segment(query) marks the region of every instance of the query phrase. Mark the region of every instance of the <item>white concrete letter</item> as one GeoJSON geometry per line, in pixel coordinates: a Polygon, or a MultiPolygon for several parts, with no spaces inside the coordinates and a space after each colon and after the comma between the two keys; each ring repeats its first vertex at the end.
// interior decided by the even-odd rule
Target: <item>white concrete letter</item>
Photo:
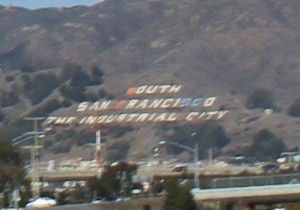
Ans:
{"type": "Polygon", "coordinates": [[[142,122],[146,121],[149,116],[149,113],[143,113],[141,114],[137,117],[136,122],[142,122]]]}
{"type": "Polygon", "coordinates": [[[166,121],[166,113],[163,113],[159,115],[159,116],[154,119],[154,122],[159,122],[157,121],[161,122],[166,121]]]}
{"type": "Polygon", "coordinates": [[[192,112],[188,114],[185,119],[187,121],[191,121],[195,119],[195,117],[200,113],[198,112],[192,112]]]}
{"type": "Polygon", "coordinates": [[[194,107],[198,106],[202,103],[203,99],[204,98],[195,98],[193,101],[191,106],[194,107]]]}
{"type": "Polygon", "coordinates": [[[183,85],[174,85],[170,87],[169,93],[175,93],[179,92],[182,86],[183,85]]]}
{"type": "Polygon", "coordinates": [[[97,117],[95,116],[90,116],[86,119],[85,124],[90,124],[90,125],[95,123],[97,119],[97,117]]]}
{"type": "Polygon", "coordinates": [[[117,119],[118,122],[120,122],[124,121],[127,116],[127,114],[120,114],[117,119]]]}
{"type": "Polygon", "coordinates": [[[218,119],[221,119],[230,111],[226,110],[224,111],[219,111],[218,115],[218,119]]]}
{"type": "Polygon", "coordinates": [[[144,86],[142,86],[138,87],[135,94],[140,94],[144,93],[147,87],[146,85],[144,86]]]}
{"type": "Polygon", "coordinates": [[[135,109],[146,109],[149,101],[149,99],[146,99],[144,100],[135,107],[135,109]]]}
{"type": "Polygon", "coordinates": [[[203,104],[204,107],[208,107],[212,106],[217,98],[215,97],[210,97],[206,99],[203,104]]]}
{"type": "Polygon", "coordinates": [[[218,115],[218,111],[210,111],[206,113],[208,115],[206,119],[208,120],[212,118],[214,115],[218,115]]]}
{"type": "Polygon", "coordinates": [[[152,86],[148,86],[148,88],[146,90],[146,94],[152,94],[156,92],[157,91],[157,87],[159,86],[155,85],[157,86],[150,85],[152,86]]]}
{"type": "Polygon", "coordinates": [[[126,109],[134,109],[134,107],[138,102],[140,100],[135,99],[131,99],[133,100],[130,100],[125,108],[126,109]]]}
{"type": "Polygon", "coordinates": [[[51,117],[51,116],[47,118],[45,122],[47,125],[50,124],[54,123],[57,117],[51,117]]]}
{"type": "Polygon", "coordinates": [[[179,107],[184,107],[189,106],[190,102],[191,102],[191,98],[184,98],[182,101],[181,106],[179,107]]]}
{"type": "Polygon", "coordinates": [[[83,102],[79,104],[76,111],[79,112],[85,111],[87,108],[89,103],[87,102],[83,102]]]}
{"type": "Polygon", "coordinates": [[[160,90],[161,88],[160,93],[164,93],[168,91],[167,90],[172,86],[168,85],[163,85],[159,86],[160,90]]]}
{"type": "Polygon", "coordinates": [[[131,121],[139,115],[138,113],[131,113],[127,115],[129,116],[128,117],[127,122],[130,122],[131,121]]]}
{"type": "Polygon", "coordinates": [[[107,101],[102,102],[100,108],[99,106],[99,110],[104,110],[108,108],[111,102],[111,100],[107,101]]]}
{"type": "Polygon", "coordinates": [[[177,116],[176,113],[171,113],[168,117],[166,121],[171,122],[176,121],[177,120],[177,116]]]}
{"type": "Polygon", "coordinates": [[[165,99],[161,106],[161,108],[170,108],[172,104],[172,102],[175,100],[171,98],[167,99],[165,99]]]}
{"type": "Polygon", "coordinates": [[[151,103],[148,108],[158,108],[163,101],[165,99],[154,99],[151,103]]]}

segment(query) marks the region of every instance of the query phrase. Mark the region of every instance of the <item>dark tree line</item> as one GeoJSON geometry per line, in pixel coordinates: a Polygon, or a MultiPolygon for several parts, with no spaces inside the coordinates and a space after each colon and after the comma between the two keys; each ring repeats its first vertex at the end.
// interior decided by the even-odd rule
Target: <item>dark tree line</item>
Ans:
{"type": "Polygon", "coordinates": [[[38,74],[37,76],[32,79],[28,77],[27,79],[24,79],[25,84],[24,85],[24,91],[25,95],[29,98],[33,105],[37,104],[50,94],[52,90],[53,90],[60,84],[58,78],[53,74],[38,74]]]}
{"type": "Polygon", "coordinates": [[[96,193],[97,197],[118,196],[128,196],[134,185],[132,181],[132,176],[136,173],[137,169],[137,165],[133,164],[129,164],[125,162],[118,162],[118,164],[114,165],[108,165],[104,168],[104,172],[102,173],[100,178],[95,177],[89,180],[87,184],[90,190],[96,193]]]}
{"type": "MultiPolygon", "coordinates": [[[[212,148],[216,150],[219,150],[225,146],[230,142],[230,139],[228,138],[224,128],[215,121],[207,121],[207,122],[196,124],[186,124],[179,127],[174,127],[172,134],[165,137],[167,141],[171,141],[194,148],[196,144],[199,146],[199,157],[202,158],[206,157],[207,149],[212,148]]],[[[172,153],[177,154],[183,150],[179,147],[174,146],[170,145],[166,145],[168,152],[172,153]]]]}
{"type": "Polygon", "coordinates": [[[66,64],[62,69],[62,75],[61,77],[63,81],[70,81],[62,87],[61,87],[60,91],[63,96],[76,102],[81,102],[87,100],[95,101],[96,99],[100,94],[96,95],[91,93],[86,93],[86,86],[101,85],[103,82],[103,73],[101,69],[96,65],[94,65],[89,69],[85,72],[82,67],[76,64],[66,64]]]}
{"type": "Polygon", "coordinates": [[[165,185],[166,191],[167,193],[165,199],[163,210],[172,210],[176,209],[185,210],[197,210],[197,206],[195,200],[194,202],[193,196],[190,191],[190,186],[186,185],[180,185],[177,180],[173,179],[175,180],[168,180],[165,185]]]}
{"type": "Polygon", "coordinates": [[[271,161],[277,159],[280,155],[283,152],[287,151],[287,148],[283,141],[279,138],[275,136],[272,132],[266,129],[263,129],[254,135],[252,145],[248,148],[245,151],[245,155],[246,155],[253,158],[253,159],[258,160],[271,161]]]}
{"type": "Polygon", "coordinates": [[[26,178],[26,173],[19,149],[15,146],[14,146],[8,141],[2,141],[0,149],[0,190],[4,195],[4,204],[3,202],[4,207],[8,207],[9,204],[8,201],[9,194],[15,189],[20,189],[21,200],[20,205],[24,205],[31,196],[30,187],[30,182],[26,178]]]}
{"type": "Polygon", "coordinates": [[[265,109],[270,108],[275,108],[275,100],[273,95],[270,91],[260,88],[262,89],[257,89],[252,92],[247,98],[245,103],[246,107],[250,109],[259,108],[265,109]]]}

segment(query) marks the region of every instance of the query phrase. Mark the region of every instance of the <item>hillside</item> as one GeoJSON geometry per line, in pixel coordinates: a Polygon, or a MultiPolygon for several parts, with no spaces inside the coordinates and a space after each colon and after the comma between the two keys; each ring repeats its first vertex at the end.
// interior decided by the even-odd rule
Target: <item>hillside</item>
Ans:
{"type": "MultiPolygon", "coordinates": [[[[241,0],[174,0],[170,1],[158,0],[107,0],[91,7],[54,8],[34,10],[19,8],[0,7],[0,63],[1,99],[3,116],[1,134],[6,138],[13,138],[29,129],[29,125],[19,129],[16,123],[28,116],[36,116],[39,109],[55,99],[58,101],[49,113],[43,113],[43,117],[62,113],[72,115],[81,99],[66,99],[60,88],[71,84],[68,76],[63,77],[66,67],[73,63],[81,66],[88,78],[85,83],[78,78],[77,83],[84,83],[84,94],[94,95],[93,101],[99,97],[99,90],[105,91],[105,97],[120,100],[124,99],[127,89],[135,86],[172,84],[183,85],[179,97],[219,97],[215,108],[226,107],[230,112],[220,123],[224,128],[231,141],[224,151],[232,150],[250,144],[254,134],[263,128],[267,128],[273,132],[291,148],[298,145],[300,119],[291,117],[286,114],[287,107],[298,97],[300,82],[299,56],[300,2],[284,0],[253,1],[241,0]],[[276,112],[266,115],[263,109],[246,109],[245,104],[246,98],[250,93],[259,88],[267,89],[275,96],[276,112]],[[42,94],[43,100],[33,101],[32,97],[37,97],[35,87],[44,87],[33,79],[40,74],[50,75],[52,79],[40,77],[39,81],[44,84],[48,83],[51,88],[42,94]],[[19,98],[14,102],[3,106],[4,96],[12,93],[11,98],[19,98]],[[98,81],[93,81],[93,71],[91,66],[97,66],[101,75],[98,81]],[[17,133],[11,132],[17,128],[17,133]]],[[[117,130],[122,130],[122,126],[110,126],[105,135],[108,142],[123,144],[129,150],[132,158],[146,158],[154,145],[163,138],[160,124],[151,123],[147,126],[136,125],[125,127],[124,135],[118,134],[117,130]]],[[[84,140],[77,140],[81,142],[70,151],[69,156],[78,155],[78,147],[83,145],[84,140]]],[[[62,147],[62,143],[49,143],[48,152],[53,147],[62,147]]],[[[54,127],[62,133],[69,129],[64,126],[54,127]]],[[[64,144],[71,145],[75,137],[69,137],[64,144]]],[[[88,138],[87,142],[95,141],[93,135],[82,137],[88,138]]],[[[98,128],[88,128],[92,134],[98,128]]],[[[47,157],[51,158],[53,154],[49,152],[47,157]]],[[[83,101],[92,99],[86,96],[83,101]]]]}

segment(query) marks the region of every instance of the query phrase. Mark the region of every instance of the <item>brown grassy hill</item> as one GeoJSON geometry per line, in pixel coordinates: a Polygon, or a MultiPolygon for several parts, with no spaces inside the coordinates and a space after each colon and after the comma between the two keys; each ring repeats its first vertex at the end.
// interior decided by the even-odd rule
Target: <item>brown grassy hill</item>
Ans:
{"type": "MultiPolygon", "coordinates": [[[[14,87],[15,82],[5,80],[8,74],[12,74],[12,69],[20,69],[29,66],[38,71],[45,69],[56,71],[65,64],[74,62],[86,66],[96,63],[104,71],[104,82],[102,86],[117,98],[121,98],[128,87],[146,84],[180,84],[184,86],[182,94],[189,96],[208,96],[215,95],[219,97],[222,105],[230,107],[230,113],[222,123],[232,141],[228,148],[250,144],[254,133],[264,127],[268,128],[282,139],[291,147],[298,144],[299,128],[298,130],[299,119],[286,116],[286,109],[297,97],[300,84],[299,54],[300,2],[284,0],[251,1],[243,0],[174,0],[170,1],[158,0],[128,0],[124,1],[108,0],[91,7],[54,8],[29,11],[21,8],[0,7],[0,60],[2,88],[14,87]],[[265,115],[263,110],[249,110],[244,107],[246,97],[254,90],[260,88],[265,88],[273,93],[279,111],[271,115],[265,115]]],[[[134,142],[131,150],[134,156],[140,157],[146,154],[136,154],[137,148],[149,150],[152,143],[161,137],[152,133],[156,124],[139,129],[123,138],[127,141],[140,142],[140,146],[134,142]]],[[[31,104],[24,100],[22,104],[3,110],[18,116],[22,116],[24,107],[31,109],[31,104]]]]}
{"type": "Polygon", "coordinates": [[[263,87],[274,90],[277,96],[292,98],[296,93],[299,77],[297,56],[299,52],[298,46],[299,20],[299,3],[295,1],[244,1],[240,0],[222,1],[203,1],[197,0],[175,1],[114,1],[110,0],[91,7],[75,7],[67,9],[43,9],[30,11],[18,8],[1,8],[1,31],[2,41],[0,47],[0,61],[2,69],[19,68],[24,65],[30,65],[40,69],[44,67],[57,67],[68,62],[74,62],[85,64],[96,62],[102,65],[109,75],[132,74],[153,75],[162,73],[174,80],[184,81],[195,79],[203,86],[213,86],[231,91],[244,93],[256,87],[263,87]]]}

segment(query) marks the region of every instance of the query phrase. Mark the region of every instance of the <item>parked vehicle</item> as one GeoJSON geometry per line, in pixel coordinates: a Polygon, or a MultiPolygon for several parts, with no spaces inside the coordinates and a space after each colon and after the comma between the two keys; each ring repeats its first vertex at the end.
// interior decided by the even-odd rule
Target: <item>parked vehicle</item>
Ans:
{"type": "Polygon", "coordinates": [[[35,199],[32,201],[28,203],[27,203],[26,207],[30,207],[39,208],[48,207],[56,205],[57,203],[54,199],[47,197],[40,197],[36,199],[35,199]]]}
{"type": "Polygon", "coordinates": [[[105,202],[115,201],[119,201],[118,199],[120,198],[112,196],[108,196],[106,197],[98,197],[92,200],[91,203],[95,203],[93,204],[105,202]]]}

